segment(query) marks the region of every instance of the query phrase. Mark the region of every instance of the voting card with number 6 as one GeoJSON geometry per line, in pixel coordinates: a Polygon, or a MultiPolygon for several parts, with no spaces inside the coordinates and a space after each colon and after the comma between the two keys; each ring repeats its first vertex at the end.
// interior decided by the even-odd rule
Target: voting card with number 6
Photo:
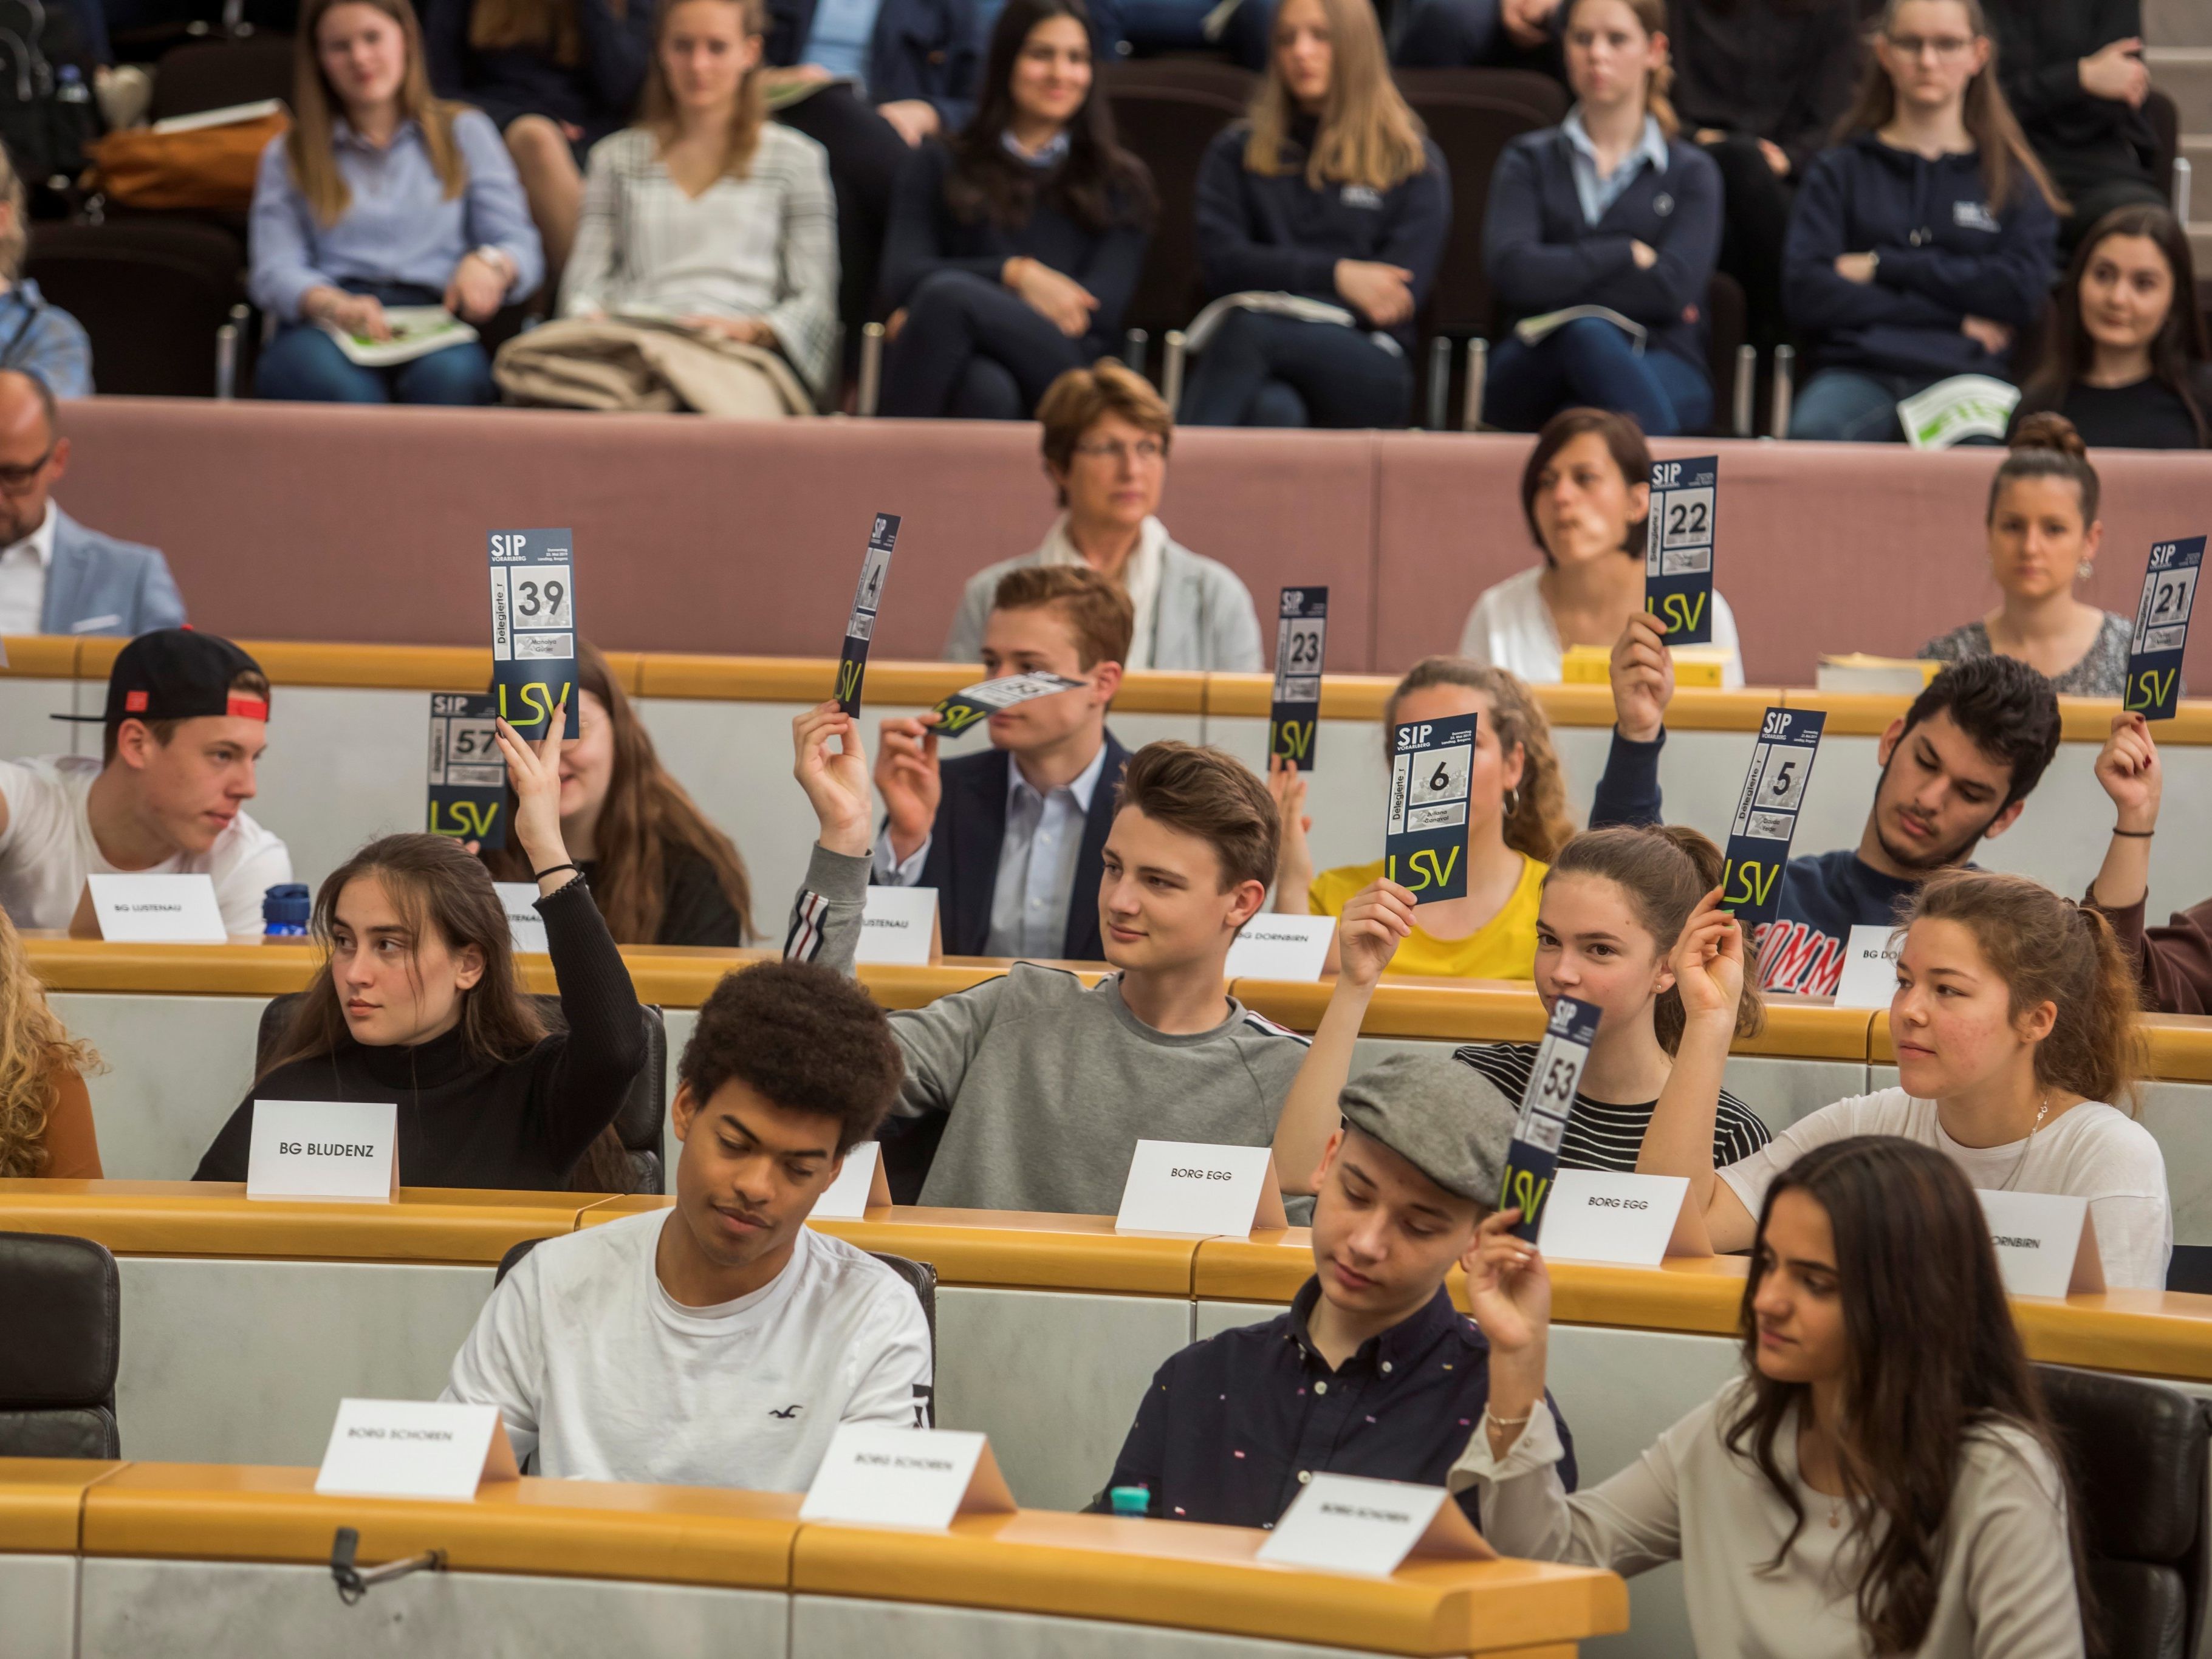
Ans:
{"type": "Polygon", "coordinates": [[[540,739],[555,709],[566,702],[562,736],[572,739],[579,735],[575,604],[571,532],[565,529],[492,532],[489,538],[494,668],[493,692],[500,714],[525,736],[540,739]]]}
{"type": "Polygon", "coordinates": [[[1466,855],[1471,770],[1479,716],[1470,714],[1445,720],[1400,724],[1393,730],[1392,775],[1386,823],[1384,874],[1413,893],[1416,903],[1462,897],[1468,891],[1466,855]]]}

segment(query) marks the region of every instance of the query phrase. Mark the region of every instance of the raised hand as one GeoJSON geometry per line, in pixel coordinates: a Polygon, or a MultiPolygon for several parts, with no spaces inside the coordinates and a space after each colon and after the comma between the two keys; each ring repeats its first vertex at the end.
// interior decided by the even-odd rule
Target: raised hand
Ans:
{"type": "MultiPolygon", "coordinates": [[[[569,863],[560,823],[560,757],[566,723],[565,697],[546,723],[545,733],[534,748],[503,717],[495,721],[495,735],[504,758],[517,803],[513,824],[515,836],[533,872],[569,863]]],[[[565,868],[540,880],[540,894],[550,894],[574,878],[575,871],[565,868]]]]}
{"type": "Polygon", "coordinates": [[[933,711],[919,717],[885,719],[880,726],[880,748],[874,781],[884,801],[893,855],[902,862],[913,855],[931,834],[942,792],[936,733],[932,728],[940,719],[933,711]]]}
{"type": "Polygon", "coordinates": [[[2096,779],[2117,807],[2116,829],[2145,835],[2156,829],[2162,791],[2162,766],[2146,719],[2141,713],[2121,713],[2113,718],[2109,734],[2094,764],[2096,779]]]}
{"type": "Polygon", "coordinates": [[[1734,916],[1722,908],[1722,889],[1717,886],[1702,899],[1685,924],[1669,959],[1687,1021],[1710,1020],[1733,1027],[1745,983],[1746,958],[1743,930],[1734,916]]]}
{"type": "Polygon", "coordinates": [[[1520,1219],[1521,1212],[1516,1207],[1492,1214],[1480,1224],[1475,1242],[1462,1262],[1467,1275],[1470,1309],[1495,1355],[1521,1356],[1539,1346],[1547,1335],[1551,1317],[1552,1291],[1545,1262],[1535,1247],[1509,1231],[1520,1219]]]}
{"type": "Polygon", "coordinates": [[[1279,914],[1309,914],[1307,894],[1314,873],[1308,837],[1312,820],[1305,810],[1309,787],[1307,776],[1288,756],[1276,755],[1269,758],[1267,781],[1278,813],[1279,827],[1279,851],[1275,876],[1275,910],[1279,914]]]}
{"type": "Polygon", "coordinates": [[[833,699],[803,713],[793,720],[794,773],[815,811],[820,829],[819,844],[826,850],[850,856],[864,856],[869,850],[870,793],[867,764],[857,724],[833,699]]]}
{"type": "Polygon", "coordinates": [[[1380,877],[1348,900],[1340,916],[1336,937],[1340,978],[1356,985],[1372,986],[1387,968],[1401,942],[1411,934],[1416,900],[1409,890],[1380,877]]]}
{"type": "Polygon", "coordinates": [[[1640,611],[1632,613],[1610,656],[1609,674],[1615,704],[1617,729],[1624,738],[1644,744],[1657,740],[1663,730],[1665,714],[1676,689],[1671,653],[1663,641],[1667,625],[1655,614],[1640,611]]]}

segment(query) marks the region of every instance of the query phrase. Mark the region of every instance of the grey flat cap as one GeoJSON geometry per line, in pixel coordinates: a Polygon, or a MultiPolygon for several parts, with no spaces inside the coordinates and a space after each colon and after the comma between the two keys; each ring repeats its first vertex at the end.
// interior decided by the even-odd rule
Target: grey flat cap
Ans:
{"type": "Polygon", "coordinates": [[[1392,1054],[1346,1085],[1340,1098],[1341,1115],[1351,1126],[1400,1155],[1441,1188],[1489,1207],[1498,1203],[1517,1111],[1476,1073],[1446,1053],[1401,1052],[1392,1054]]]}

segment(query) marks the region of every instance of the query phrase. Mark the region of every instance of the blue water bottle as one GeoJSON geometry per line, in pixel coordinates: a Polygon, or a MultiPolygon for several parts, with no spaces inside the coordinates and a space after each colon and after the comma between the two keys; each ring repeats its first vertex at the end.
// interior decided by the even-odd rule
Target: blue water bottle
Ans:
{"type": "Polygon", "coordinates": [[[312,907],[308,886],[299,882],[275,884],[267,889],[263,902],[265,937],[303,937],[307,934],[312,907]]]}

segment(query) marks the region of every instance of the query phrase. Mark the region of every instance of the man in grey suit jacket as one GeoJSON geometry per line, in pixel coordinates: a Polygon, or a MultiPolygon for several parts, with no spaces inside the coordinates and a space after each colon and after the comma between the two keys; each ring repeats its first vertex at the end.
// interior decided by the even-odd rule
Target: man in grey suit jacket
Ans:
{"type": "Polygon", "coordinates": [[[52,492],[66,471],[70,444],[59,432],[57,406],[52,391],[34,375],[0,369],[0,634],[109,635],[128,637],[185,623],[185,609],[164,557],[158,550],[110,538],[77,523],[52,501],[52,492]]]}

